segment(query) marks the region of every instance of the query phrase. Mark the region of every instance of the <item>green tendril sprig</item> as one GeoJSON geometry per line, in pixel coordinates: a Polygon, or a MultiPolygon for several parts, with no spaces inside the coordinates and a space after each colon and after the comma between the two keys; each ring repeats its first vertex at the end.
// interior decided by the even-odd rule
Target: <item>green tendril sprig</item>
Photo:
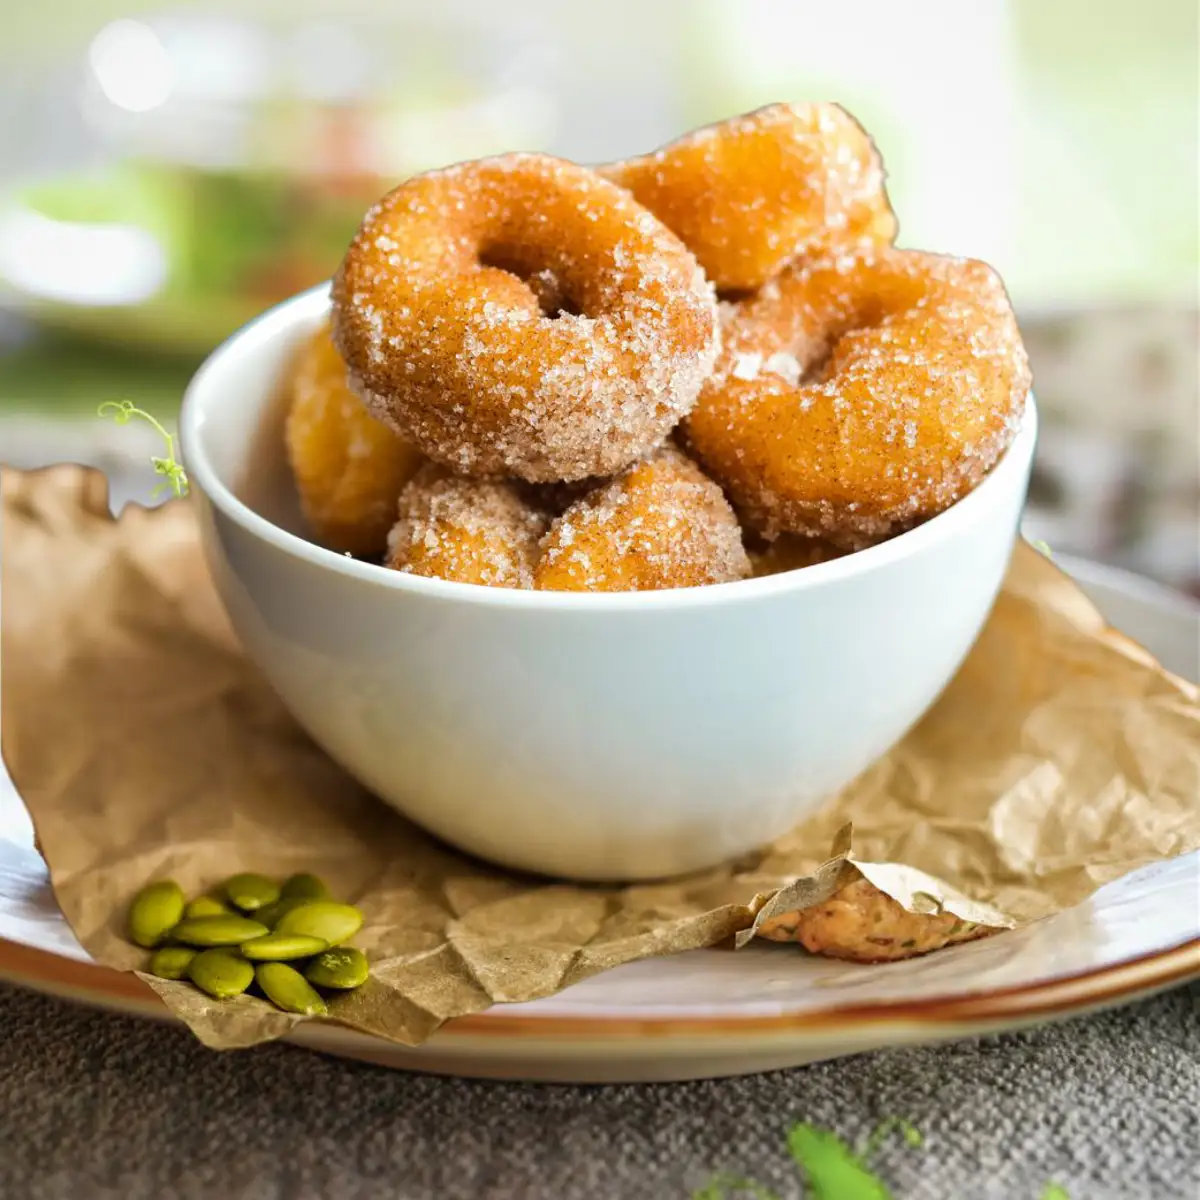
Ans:
{"type": "Polygon", "coordinates": [[[102,417],[109,416],[118,426],[127,424],[136,416],[149,423],[165,441],[167,449],[166,456],[151,456],[151,463],[156,474],[163,477],[162,483],[157,484],[152,494],[155,499],[164,489],[170,489],[176,497],[184,497],[188,491],[188,480],[183,466],[176,458],[174,438],[154,416],[129,401],[108,401],[99,406],[98,415],[102,417]]]}

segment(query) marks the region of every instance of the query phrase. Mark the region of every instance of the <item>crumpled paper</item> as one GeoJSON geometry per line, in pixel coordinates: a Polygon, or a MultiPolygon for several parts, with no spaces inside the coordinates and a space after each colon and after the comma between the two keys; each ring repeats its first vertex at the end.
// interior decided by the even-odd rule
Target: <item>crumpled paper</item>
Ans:
{"type": "MultiPolygon", "coordinates": [[[[314,871],[367,915],[358,943],[373,962],[370,983],[331,1002],[331,1016],[349,1026],[407,1045],[419,1044],[450,1018],[550,994],[620,963],[752,937],[757,921],[828,898],[847,863],[914,912],[944,908],[965,919],[1002,928],[1036,920],[1078,903],[1103,884],[1150,862],[1200,848],[1200,696],[1103,621],[1074,584],[1036,550],[1019,545],[995,610],[966,664],[933,710],[899,746],[787,838],[743,860],[679,880],[625,887],[571,885],[521,876],[464,856],[420,831],[351,782],[295,725],[233,638],[203,564],[188,502],[109,517],[106,482],[96,472],[65,466],[32,473],[6,471],[3,480],[2,745],[5,761],[32,815],[59,904],[80,942],[97,961],[127,971],[145,966],[145,953],[125,940],[126,905],[141,884],[170,875],[191,895],[236,871],[314,871]]],[[[214,1003],[192,986],[141,976],[205,1043],[225,1049],[279,1037],[300,1020],[250,996],[214,1003]]]]}

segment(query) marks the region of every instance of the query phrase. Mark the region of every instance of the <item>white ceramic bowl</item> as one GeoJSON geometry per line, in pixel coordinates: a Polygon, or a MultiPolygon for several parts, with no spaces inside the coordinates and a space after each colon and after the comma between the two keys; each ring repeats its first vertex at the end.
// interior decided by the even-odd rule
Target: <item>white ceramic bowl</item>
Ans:
{"type": "Polygon", "coordinates": [[[655,593],[569,594],[493,589],[411,576],[342,557],[305,541],[283,452],[281,379],[295,350],[328,310],[324,286],[272,309],[221,346],[198,371],[185,396],[181,426],[183,454],[198,501],[210,567],[241,640],[300,723],[347,770],[401,812],[457,846],[511,867],[581,879],[647,879],[701,868],[774,839],[885,752],[929,707],[962,662],[993,604],[1012,550],[1035,444],[1037,415],[1031,400],[1015,444],[979,488],[946,513],[880,546],[828,563],[757,580],[655,593]]]}

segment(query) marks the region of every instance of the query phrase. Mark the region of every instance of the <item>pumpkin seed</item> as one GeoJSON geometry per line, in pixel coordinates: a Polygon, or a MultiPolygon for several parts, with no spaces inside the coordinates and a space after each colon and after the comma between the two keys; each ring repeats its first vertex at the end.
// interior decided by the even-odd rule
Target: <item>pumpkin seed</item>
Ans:
{"type": "Polygon", "coordinates": [[[368,960],[358,948],[342,946],[327,950],[316,956],[306,969],[305,976],[312,983],[325,988],[344,990],[360,987],[367,979],[369,974],[368,960]]]}
{"type": "Polygon", "coordinates": [[[330,901],[311,901],[290,910],[277,923],[274,930],[278,933],[304,934],[321,939],[331,946],[337,945],[354,936],[363,924],[363,914],[353,906],[330,901]]]}
{"type": "Polygon", "coordinates": [[[143,947],[152,948],[163,942],[184,914],[184,895],[178,884],[171,880],[164,880],[149,884],[138,893],[131,904],[128,920],[130,935],[134,942],[143,947]]]}
{"type": "Polygon", "coordinates": [[[322,998],[298,971],[282,962],[262,962],[253,970],[254,978],[270,1001],[282,1010],[307,1016],[326,1015],[328,1010],[322,998]]]}
{"type": "Polygon", "coordinates": [[[282,897],[272,904],[267,905],[255,912],[254,919],[274,929],[278,923],[286,913],[310,901],[297,897],[282,897]]]}
{"type": "Polygon", "coordinates": [[[240,873],[225,881],[222,890],[235,907],[249,914],[280,899],[280,888],[276,883],[262,875],[251,873],[240,873]]]}
{"type": "Polygon", "coordinates": [[[150,974],[169,980],[183,980],[187,975],[188,967],[199,951],[192,948],[180,946],[162,946],[151,955],[148,969],[150,974]]]}
{"type": "Polygon", "coordinates": [[[183,911],[184,918],[192,918],[227,915],[236,915],[231,907],[219,898],[209,895],[201,895],[188,902],[183,911]]]}
{"type": "Polygon", "coordinates": [[[326,949],[327,943],[322,939],[301,934],[269,933],[241,944],[241,952],[247,959],[259,961],[272,961],[308,958],[326,949]]]}
{"type": "Polygon", "coordinates": [[[242,916],[221,916],[201,917],[183,920],[170,931],[172,939],[190,945],[204,947],[239,946],[246,941],[268,934],[268,928],[259,922],[242,916]]]}
{"type": "Polygon", "coordinates": [[[331,894],[325,883],[318,876],[308,873],[299,873],[291,876],[283,884],[280,891],[281,897],[285,899],[316,900],[326,900],[331,898],[331,894]]]}
{"type": "Polygon", "coordinates": [[[254,968],[250,963],[229,949],[218,948],[205,950],[197,954],[189,963],[187,971],[188,977],[195,985],[215,999],[224,1000],[241,994],[249,987],[254,978],[254,968]]]}

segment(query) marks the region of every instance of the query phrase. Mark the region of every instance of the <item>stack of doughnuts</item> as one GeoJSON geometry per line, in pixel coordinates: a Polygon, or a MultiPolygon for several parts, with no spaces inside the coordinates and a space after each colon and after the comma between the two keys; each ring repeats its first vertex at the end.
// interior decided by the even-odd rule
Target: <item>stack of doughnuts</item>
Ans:
{"type": "Polygon", "coordinates": [[[897,230],[878,154],[866,132],[836,104],[776,105],[690,134],[654,153],[594,170],[543,154],[511,154],[457,165],[406,180],[367,213],[335,277],[330,325],[317,333],[296,370],[286,439],[302,504],[318,541],[402,571],[489,586],[558,590],[648,590],[720,583],[856,550],[907,529],[953,504],[984,477],[1015,435],[1030,383],[1028,363],[1003,285],[984,263],[893,248],[897,230]]]}

